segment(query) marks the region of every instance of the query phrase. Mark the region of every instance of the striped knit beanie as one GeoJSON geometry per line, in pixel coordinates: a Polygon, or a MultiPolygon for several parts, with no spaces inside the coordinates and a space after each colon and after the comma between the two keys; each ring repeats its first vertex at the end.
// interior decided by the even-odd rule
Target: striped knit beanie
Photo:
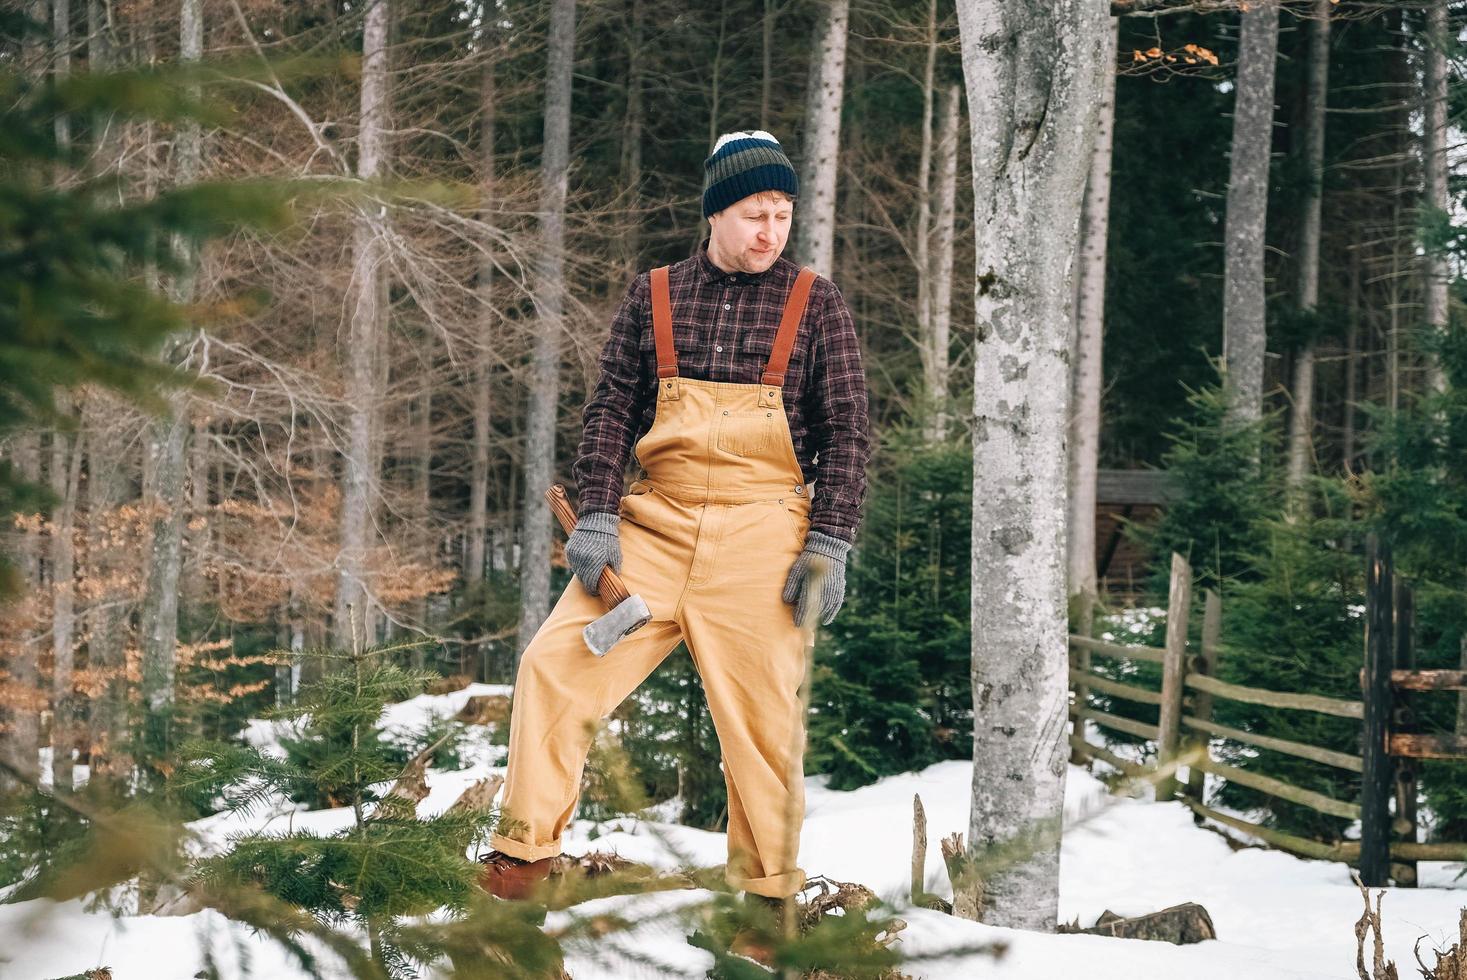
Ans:
{"type": "Polygon", "coordinates": [[[784,191],[792,197],[798,195],[798,176],[774,136],[764,130],[750,132],[736,131],[720,136],[711,155],[706,159],[702,211],[705,218],[748,196],[761,191],[772,190],[784,191]]]}

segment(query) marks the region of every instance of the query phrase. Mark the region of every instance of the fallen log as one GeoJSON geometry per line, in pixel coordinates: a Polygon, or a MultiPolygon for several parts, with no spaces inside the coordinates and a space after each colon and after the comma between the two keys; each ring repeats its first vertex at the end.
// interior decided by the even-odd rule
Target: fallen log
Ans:
{"type": "Polygon", "coordinates": [[[1138,916],[1123,917],[1109,910],[1104,911],[1094,925],[1087,928],[1080,927],[1077,919],[1073,924],[1060,926],[1058,932],[1095,934],[1114,937],[1169,942],[1180,945],[1200,942],[1217,938],[1215,928],[1205,908],[1199,904],[1190,902],[1138,916]]]}

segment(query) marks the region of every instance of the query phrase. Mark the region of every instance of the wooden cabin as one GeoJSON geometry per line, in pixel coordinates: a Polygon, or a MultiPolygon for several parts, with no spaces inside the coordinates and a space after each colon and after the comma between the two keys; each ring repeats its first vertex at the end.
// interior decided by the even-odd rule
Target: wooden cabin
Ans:
{"type": "Polygon", "coordinates": [[[1096,547],[1097,576],[1100,590],[1115,597],[1136,596],[1146,575],[1150,557],[1122,531],[1127,522],[1142,523],[1154,519],[1176,492],[1167,471],[1142,469],[1100,469],[1097,482],[1096,547]]]}

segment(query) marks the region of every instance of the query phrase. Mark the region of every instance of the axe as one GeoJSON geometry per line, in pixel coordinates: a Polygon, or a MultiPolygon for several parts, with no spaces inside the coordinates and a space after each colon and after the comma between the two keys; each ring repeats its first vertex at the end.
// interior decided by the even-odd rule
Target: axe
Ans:
{"type": "MultiPolygon", "coordinates": [[[[631,595],[616,572],[608,565],[603,569],[598,585],[598,594],[610,611],[584,627],[583,638],[588,648],[597,656],[604,656],[616,642],[635,631],[651,620],[650,610],[640,595],[631,595]]],[[[557,483],[545,492],[545,497],[568,537],[573,531],[578,518],[567,498],[564,485],[557,483]]]]}

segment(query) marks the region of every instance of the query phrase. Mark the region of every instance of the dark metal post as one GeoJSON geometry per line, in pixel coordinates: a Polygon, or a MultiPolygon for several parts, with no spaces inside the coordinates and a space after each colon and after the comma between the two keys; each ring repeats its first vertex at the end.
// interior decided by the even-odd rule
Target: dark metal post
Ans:
{"type": "Polygon", "coordinates": [[[1364,705],[1362,752],[1362,836],[1359,868],[1362,881],[1368,887],[1379,887],[1389,885],[1389,845],[1391,833],[1389,807],[1393,778],[1391,759],[1387,752],[1388,723],[1392,705],[1390,675],[1393,664],[1392,648],[1393,627],[1389,544],[1381,543],[1373,532],[1367,539],[1365,658],[1362,693],[1364,705]]]}

